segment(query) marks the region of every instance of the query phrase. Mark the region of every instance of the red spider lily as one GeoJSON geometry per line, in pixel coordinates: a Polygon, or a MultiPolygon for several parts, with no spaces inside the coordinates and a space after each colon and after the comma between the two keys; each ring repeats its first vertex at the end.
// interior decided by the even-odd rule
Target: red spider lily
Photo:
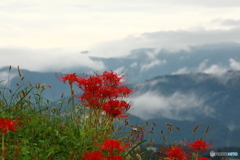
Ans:
{"type": "Polygon", "coordinates": [[[172,160],[187,160],[188,155],[184,154],[184,153],[181,148],[179,148],[169,147],[171,148],[167,151],[166,152],[167,156],[168,155],[167,159],[172,160]]]}
{"type": "Polygon", "coordinates": [[[72,73],[74,74],[67,74],[63,77],[57,76],[56,74],[57,79],[59,79],[59,80],[64,82],[64,83],[68,80],[70,84],[71,84],[78,81],[78,75],[77,77],[76,73],[72,73]]]}
{"type": "Polygon", "coordinates": [[[119,153],[123,151],[125,151],[130,148],[129,147],[128,145],[124,145],[119,142],[119,141],[112,139],[106,139],[103,144],[104,145],[99,145],[97,144],[95,145],[101,149],[101,151],[106,151],[107,149],[108,153],[110,153],[112,155],[114,150],[117,150],[118,152],[119,153]]]}
{"type": "Polygon", "coordinates": [[[124,101],[115,100],[111,100],[107,102],[103,105],[103,106],[102,110],[106,112],[106,113],[110,115],[114,118],[119,117],[128,117],[123,115],[122,115],[124,111],[129,109],[130,108],[130,104],[128,104],[124,101]]]}
{"type": "Polygon", "coordinates": [[[118,87],[119,84],[122,84],[126,82],[120,82],[120,80],[123,79],[116,74],[112,72],[106,72],[106,71],[101,75],[96,74],[96,77],[92,76],[90,76],[87,80],[86,77],[80,78],[79,77],[77,82],[79,88],[85,92],[80,96],[76,98],[80,98],[82,103],[85,103],[86,107],[100,108],[100,104],[99,100],[102,99],[106,99],[111,100],[114,98],[123,97],[127,97],[129,93],[130,95],[133,91],[127,87],[122,86],[118,87]]]}
{"type": "Polygon", "coordinates": [[[195,149],[195,151],[200,151],[205,152],[207,149],[212,147],[214,145],[212,144],[208,144],[205,142],[201,140],[196,140],[193,144],[186,142],[185,143],[189,146],[195,149]]]}
{"type": "Polygon", "coordinates": [[[122,156],[118,155],[115,155],[108,157],[107,160],[124,160],[122,156]]]}
{"type": "Polygon", "coordinates": [[[6,134],[8,130],[10,130],[14,132],[16,132],[16,128],[17,129],[22,127],[16,126],[18,125],[18,121],[16,120],[12,120],[4,118],[1,118],[0,121],[0,131],[4,134],[6,134]]]}
{"type": "Polygon", "coordinates": [[[103,154],[101,152],[95,151],[86,151],[88,152],[84,155],[83,159],[86,160],[104,160],[103,154]]]}
{"type": "Polygon", "coordinates": [[[200,157],[196,160],[210,160],[210,159],[202,157],[200,157]]]}
{"type": "Polygon", "coordinates": [[[102,75],[95,74],[97,75],[97,76],[101,78],[104,82],[104,85],[109,85],[111,87],[116,87],[120,84],[125,84],[125,82],[120,82],[121,80],[122,79],[126,77],[119,77],[120,74],[117,74],[113,73],[112,69],[110,72],[104,71],[102,75]]]}

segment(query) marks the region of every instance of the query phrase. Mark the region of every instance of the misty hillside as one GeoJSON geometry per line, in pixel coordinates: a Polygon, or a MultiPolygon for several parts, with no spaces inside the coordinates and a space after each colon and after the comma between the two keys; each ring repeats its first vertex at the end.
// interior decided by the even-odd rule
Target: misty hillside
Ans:
{"type": "MultiPolygon", "coordinates": [[[[160,76],[147,80],[141,83],[133,84],[129,85],[129,86],[137,89],[136,93],[130,96],[127,101],[132,101],[133,105],[128,113],[131,115],[129,119],[131,124],[136,124],[145,125],[145,121],[156,123],[158,128],[154,130],[154,135],[149,135],[148,139],[155,138],[157,143],[163,143],[159,134],[160,130],[164,130],[164,133],[167,133],[167,128],[163,123],[171,123],[178,127],[182,128],[181,135],[176,129],[172,135],[172,140],[179,140],[183,139],[192,140],[192,130],[195,125],[200,125],[199,130],[195,136],[195,138],[203,136],[204,131],[209,124],[211,127],[209,133],[206,138],[215,142],[217,146],[221,147],[230,146],[240,146],[240,122],[239,118],[240,112],[239,101],[240,93],[240,71],[231,71],[214,74],[196,73],[172,75],[160,76]],[[137,116],[139,117],[137,121],[137,116]]],[[[60,99],[60,95],[64,92],[66,97],[69,96],[69,86],[60,81],[55,77],[55,73],[45,73],[33,72],[26,70],[21,70],[22,75],[25,77],[23,83],[27,84],[28,80],[35,84],[39,83],[53,86],[52,89],[47,89],[43,96],[51,100],[56,102],[60,99]]],[[[9,88],[16,89],[20,79],[16,69],[12,69],[11,75],[11,79],[9,88]]],[[[0,72],[8,73],[8,67],[4,67],[0,72]]],[[[77,88],[76,89],[76,93],[82,93],[77,88]]]]}

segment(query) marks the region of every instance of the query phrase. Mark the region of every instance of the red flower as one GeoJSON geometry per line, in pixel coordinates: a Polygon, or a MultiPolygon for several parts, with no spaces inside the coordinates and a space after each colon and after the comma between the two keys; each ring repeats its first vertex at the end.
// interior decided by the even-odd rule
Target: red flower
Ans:
{"type": "Polygon", "coordinates": [[[124,160],[122,156],[118,155],[114,155],[107,158],[109,159],[106,160],[124,160]]]}
{"type": "Polygon", "coordinates": [[[70,84],[71,84],[78,81],[78,75],[77,77],[76,73],[72,73],[74,74],[66,74],[64,77],[56,76],[58,80],[59,79],[61,81],[65,82],[64,83],[68,80],[70,84]]]}
{"type": "Polygon", "coordinates": [[[202,157],[200,157],[196,160],[210,160],[210,159],[202,157]]]}
{"type": "Polygon", "coordinates": [[[184,154],[182,150],[183,149],[171,147],[167,152],[166,150],[166,153],[171,160],[186,160],[187,159],[187,155],[184,154]]]}
{"type": "Polygon", "coordinates": [[[121,114],[125,113],[123,112],[129,109],[130,107],[131,106],[124,101],[116,100],[111,100],[107,102],[103,105],[103,106],[102,110],[106,112],[106,113],[110,115],[114,118],[119,117],[128,117],[121,114]]]}
{"type": "Polygon", "coordinates": [[[103,151],[107,150],[110,154],[113,154],[113,152],[115,149],[118,150],[118,154],[119,153],[123,151],[128,148],[128,146],[124,146],[120,145],[120,142],[116,140],[112,139],[106,139],[104,142],[104,144],[100,146],[100,149],[103,151]]]}
{"type": "Polygon", "coordinates": [[[119,77],[120,74],[113,73],[112,69],[110,72],[104,71],[102,75],[95,74],[102,79],[105,86],[106,85],[110,87],[116,87],[120,84],[124,84],[126,82],[119,82],[125,77],[119,77]]]}
{"type": "Polygon", "coordinates": [[[97,151],[87,151],[87,152],[84,157],[84,160],[104,160],[103,155],[103,154],[97,151]]]}
{"type": "Polygon", "coordinates": [[[205,142],[201,140],[196,140],[193,144],[185,142],[187,145],[195,149],[195,151],[200,151],[205,152],[207,149],[212,147],[212,144],[208,144],[205,142]]]}
{"type": "MultiPolygon", "coordinates": [[[[84,91],[84,93],[80,96],[76,98],[82,99],[81,100],[81,102],[85,104],[84,105],[88,107],[99,108],[101,104],[100,105],[100,100],[103,99],[107,99],[111,100],[114,98],[122,97],[126,97],[133,92],[127,87],[122,86],[118,88],[118,85],[126,83],[124,82],[120,82],[122,79],[122,77],[118,77],[118,74],[116,74],[111,71],[112,72],[107,72],[105,71],[102,75],[96,74],[95,72],[96,76],[91,76],[88,78],[86,77],[78,78],[77,82],[80,89],[84,91]]],[[[116,113],[120,115],[120,112],[116,113]]]]}
{"type": "Polygon", "coordinates": [[[17,120],[11,120],[3,118],[1,119],[0,120],[0,131],[4,134],[6,134],[8,130],[10,130],[14,132],[16,132],[16,129],[20,128],[22,128],[17,126],[18,122],[17,120]]]}

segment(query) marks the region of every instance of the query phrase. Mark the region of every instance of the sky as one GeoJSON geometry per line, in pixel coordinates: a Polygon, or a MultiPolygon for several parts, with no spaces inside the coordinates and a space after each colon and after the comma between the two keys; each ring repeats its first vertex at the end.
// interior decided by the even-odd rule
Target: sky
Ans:
{"type": "Polygon", "coordinates": [[[240,4],[239,0],[180,0],[133,0],[129,1],[125,0],[118,1],[114,0],[90,0],[86,1],[72,0],[68,1],[58,0],[39,1],[25,0],[20,1],[14,0],[0,0],[0,53],[1,57],[0,62],[0,68],[11,65],[15,66],[19,65],[23,68],[35,71],[60,71],[64,67],[68,67],[72,65],[79,66],[85,65],[94,68],[104,68],[103,62],[90,60],[89,56],[108,57],[123,57],[129,55],[132,49],[153,47],[159,49],[166,48],[172,53],[180,49],[189,50],[189,45],[199,45],[208,43],[229,42],[233,42],[240,43],[240,4]],[[89,54],[81,54],[82,51],[89,51],[89,54]],[[66,65],[61,66],[62,62],[66,65]]]}

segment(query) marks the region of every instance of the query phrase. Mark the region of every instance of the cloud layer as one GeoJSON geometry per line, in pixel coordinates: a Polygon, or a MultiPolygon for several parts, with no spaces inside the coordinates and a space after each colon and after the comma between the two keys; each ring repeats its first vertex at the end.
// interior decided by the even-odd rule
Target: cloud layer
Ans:
{"type": "Polygon", "coordinates": [[[159,52],[159,50],[164,49],[170,52],[176,52],[180,50],[185,50],[189,51],[191,46],[215,43],[235,42],[240,43],[240,37],[237,35],[240,35],[240,28],[236,28],[227,30],[207,30],[203,29],[196,29],[192,31],[183,30],[173,31],[163,31],[148,33],[144,33],[139,36],[130,36],[120,40],[105,42],[100,43],[94,46],[90,50],[90,55],[108,57],[121,57],[129,55],[131,50],[141,48],[156,48],[159,52]]]}
{"type": "Polygon", "coordinates": [[[101,71],[105,69],[107,67],[100,61],[94,61],[90,59],[87,55],[79,53],[70,53],[66,51],[59,49],[40,50],[26,49],[18,49],[0,48],[1,57],[1,61],[0,68],[3,67],[12,65],[14,67],[20,66],[23,69],[27,69],[32,71],[53,72],[66,72],[73,69],[77,68],[86,67],[95,70],[101,71]]]}
{"type": "Polygon", "coordinates": [[[129,111],[129,113],[142,118],[145,120],[158,116],[159,117],[174,119],[179,120],[192,120],[196,119],[193,117],[191,113],[202,115],[204,115],[213,116],[214,110],[208,106],[204,105],[205,100],[200,98],[195,94],[193,93],[189,94],[185,94],[177,92],[176,92],[170,96],[164,96],[156,92],[152,92],[148,92],[141,95],[137,95],[136,97],[130,97],[129,99],[134,102],[133,106],[132,107],[129,111]],[[184,113],[184,116],[181,116],[180,113],[184,113]]]}

